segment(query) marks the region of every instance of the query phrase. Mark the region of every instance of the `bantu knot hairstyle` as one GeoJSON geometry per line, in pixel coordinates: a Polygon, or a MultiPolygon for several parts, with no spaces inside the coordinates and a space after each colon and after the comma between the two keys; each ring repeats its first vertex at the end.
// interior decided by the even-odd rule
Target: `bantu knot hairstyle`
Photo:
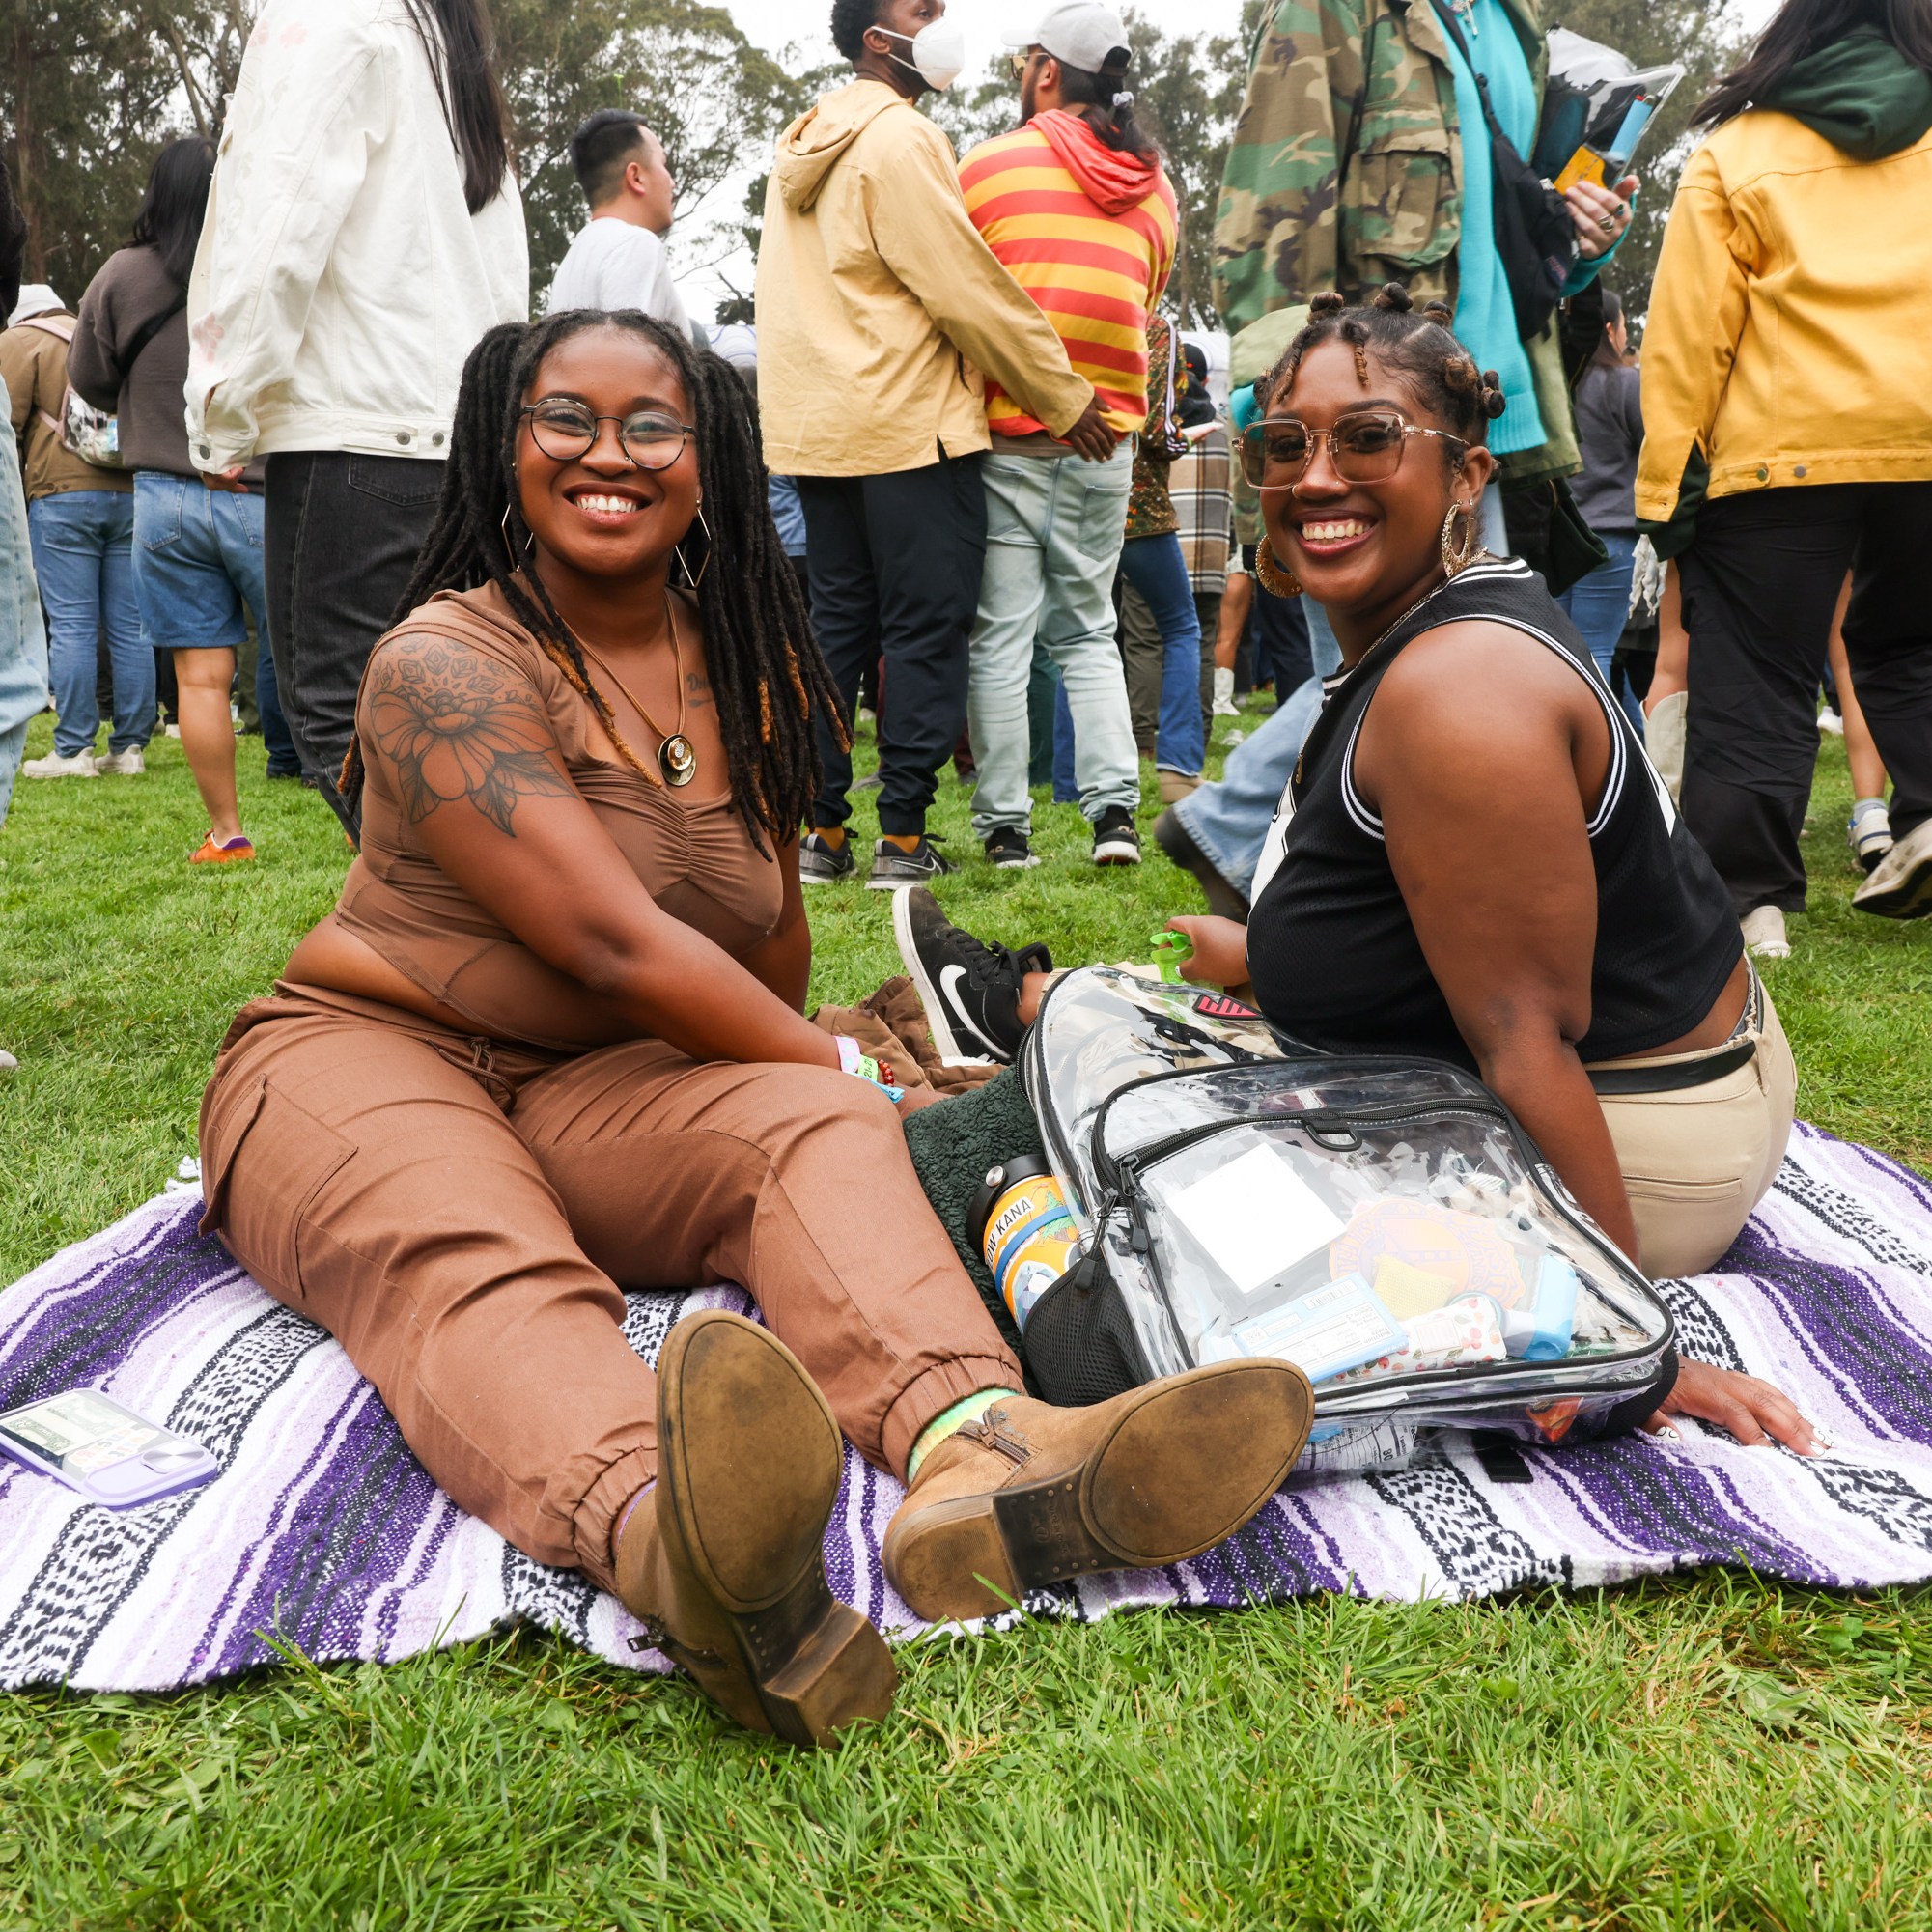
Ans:
{"type": "MultiPolygon", "coordinates": [[[[710,543],[695,527],[681,547],[701,582],[696,594],[734,798],[756,846],[792,837],[806,814],[820,776],[814,720],[823,714],[839,742],[849,739],[839,701],[811,630],[804,602],[771,519],[755,406],[738,373],[720,357],[640,312],[564,311],[537,324],[503,324],[484,335],[463,369],[436,518],[394,622],[440,593],[496,585],[512,611],[597,714],[624,760],[642,772],[648,769],[618,731],[610,708],[592,681],[581,651],[535,570],[512,564],[530,555],[532,538],[522,517],[514,475],[523,399],[546,355],[561,343],[582,332],[608,328],[643,338],[674,367],[690,405],[710,543]]],[[[363,774],[358,742],[343,767],[342,791],[352,805],[360,796],[363,774]]]]}
{"type": "Polygon", "coordinates": [[[1373,350],[1379,360],[1404,378],[1426,411],[1471,446],[1485,442],[1488,422],[1501,416],[1505,403],[1496,372],[1482,372],[1450,331],[1453,311],[1442,299],[1428,299],[1418,311],[1407,288],[1392,281],[1377,292],[1367,306],[1350,308],[1341,294],[1326,290],[1311,296],[1309,321],[1261,387],[1267,405],[1291,384],[1307,351],[1325,341],[1340,341],[1351,347],[1361,384],[1369,387],[1368,353],[1373,350]]]}

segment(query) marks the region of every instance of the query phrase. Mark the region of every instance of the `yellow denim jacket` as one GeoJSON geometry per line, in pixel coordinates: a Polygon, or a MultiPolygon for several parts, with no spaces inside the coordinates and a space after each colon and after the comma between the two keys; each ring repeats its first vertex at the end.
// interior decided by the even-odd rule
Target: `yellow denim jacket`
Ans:
{"type": "Polygon", "coordinates": [[[1696,501],[1765,488],[1932,479],[1932,341],[1926,329],[1926,290],[1932,286],[1932,133],[1878,160],[1858,160],[1789,114],[1753,108],[1717,129],[1686,165],[1669,216],[1641,346],[1641,394],[1645,434],[1636,490],[1637,516],[1666,555],[1683,548],[1696,501]]]}

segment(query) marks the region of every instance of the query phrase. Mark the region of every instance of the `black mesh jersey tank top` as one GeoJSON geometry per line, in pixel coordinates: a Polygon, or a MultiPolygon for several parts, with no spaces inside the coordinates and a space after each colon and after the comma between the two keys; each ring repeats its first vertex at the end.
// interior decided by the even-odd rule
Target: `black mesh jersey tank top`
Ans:
{"type": "Polygon", "coordinates": [[[1271,831],[1257,871],[1248,933],[1248,962],[1256,997],[1270,1022],[1320,1050],[1407,1052],[1476,1065],[1427,966],[1386,854],[1380,820],[1354,790],[1353,751],[1381,679],[1404,648],[1424,632],[1450,622],[1484,619],[1521,630],[1567,660],[1600,702],[1610,731],[1610,758],[1603,792],[1587,826],[1599,895],[1590,1029],[1578,1050],[1586,1063],[1642,1051],[1681,1037],[1704,1020],[1743,952],[1740,930],[1727,890],[1676,811],[1633,728],[1600,677],[1582,639],[1535,572],[1519,560],[1485,558],[1422,601],[1330,690],[1271,831]]]}

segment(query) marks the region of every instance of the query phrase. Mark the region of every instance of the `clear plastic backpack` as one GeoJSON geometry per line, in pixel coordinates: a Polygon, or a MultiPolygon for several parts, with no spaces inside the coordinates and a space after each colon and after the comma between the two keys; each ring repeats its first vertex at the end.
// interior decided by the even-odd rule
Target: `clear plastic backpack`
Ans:
{"type": "Polygon", "coordinates": [[[1316,1423],[1300,1471],[1402,1467],[1443,1431],[1496,1432],[1524,1443],[1554,1444],[1620,1433],[1656,1408],[1676,1376],[1673,1317],[1650,1285],[1585,1215],[1500,1101],[1471,1075],[1444,1062],[1386,1057],[1316,1055],[1282,1040],[1248,1007],[1214,993],[1098,966],[1070,973],[1050,988],[1022,1051],[1021,1072],[1073,1225],[1064,1273],[1028,1292],[1022,1331],[1029,1368],[1050,1400],[1091,1404],[1160,1376],[1247,1355],[1295,1360],[1314,1384],[1316,1423]]]}

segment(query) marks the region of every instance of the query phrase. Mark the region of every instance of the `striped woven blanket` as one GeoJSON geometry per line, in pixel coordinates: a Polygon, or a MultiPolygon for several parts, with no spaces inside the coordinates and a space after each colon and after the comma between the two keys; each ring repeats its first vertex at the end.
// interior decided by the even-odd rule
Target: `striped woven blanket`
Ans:
{"type": "MultiPolygon", "coordinates": [[[[224,1472],[204,1489],[120,1514],[90,1505],[52,1480],[0,1457],[0,1685],[156,1691],[217,1679],[269,1663],[288,1645],[316,1660],[396,1660],[527,1618],[625,1667],[660,1667],[625,1610],[572,1573],[541,1568],[448,1501],[410,1454],[379,1400],[323,1330],[269,1299],[195,1228],[199,1195],[164,1194],[0,1293],[0,1407],[89,1385],[209,1445],[224,1472]]],[[[1932,1578],[1932,1186],[1881,1156],[1801,1126],[1778,1185],[1718,1273],[1666,1287],[1688,1353],[1778,1381],[1837,1445],[1814,1461],[1689,1425],[1676,1444],[1646,1439],[1525,1454],[1530,1480],[1493,1481],[1476,1456],[1451,1452],[1397,1474],[1340,1476],[1279,1494],[1243,1533],[1191,1564],[1093,1580],[1030,1600],[1028,1612],[1091,1619],[1120,1608],[1170,1605],[1239,1607],[1321,1590],[1386,1598],[1475,1597],[1551,1582],[1580,1588],[1722,1561],[1806,1582],[1864,1586],[1932,1578]]],[[[900,1488],[851,1454],[825,1548],[832,1587],[897,1638],[920,1628],[884,1581],[879,1550],[900,1488]]],[[[684,1307],[747,1304],[735,1289],[631,1298],[628,1335],[648,1358],[684,1307]]]]}

